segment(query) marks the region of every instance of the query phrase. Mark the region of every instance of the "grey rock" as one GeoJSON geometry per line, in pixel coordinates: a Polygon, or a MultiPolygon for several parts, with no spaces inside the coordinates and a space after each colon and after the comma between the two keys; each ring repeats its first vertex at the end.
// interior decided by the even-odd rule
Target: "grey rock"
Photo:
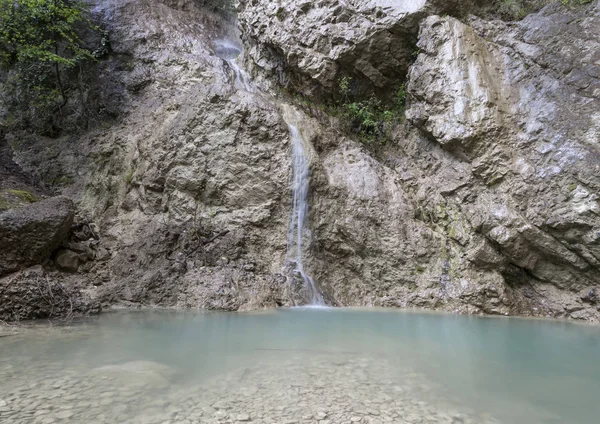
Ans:
{"type": "Polygon", "coordinates": [[[56,253],[55,260],[55,265],[61,270],[68,272],[77,272],[78,269],[81,262],[79,254],[71,250],[65,249],[61,249],[56,253]]]}
{"type": "Polygon", "coordinates": [[[55,197],[31,204],[18,209],[13,209],[0,214],[0,276],[28,266],[40,263],[49,258],[51,254],[67,236],[74,218],[74,206],[72,201],[65,197],[55,197]]]}
{"type": "Polygon", "coordinates": [[[459,12],[469,2],[428,0],[420,2],[389,2],[354,0],[343,1],[331,0],[316,2],[300,2],[293,0],[275,2],[243,0],[238,7],[238,15],[248,58],[247,63],[257,68],[257,71],[286,85],[292,80],[294,89],[310,94],[332,94],[338,91],[338,79],[343,76],[354,77],[353,83],[361,86],[356,89],[367,93],[374,90],[384,94],[392,94],[404,78],[411,62],[419,23],[427,14],[459,12]]]}
{"type": "Polygon", "coordinates": [[[469,25],[452,18],[429,17],[423,22],[419,46],[422,52],[410,71],[408,88],[412,100],[406,116],[413,124],[428,134],[454,156],[465,158],[471,162],[474,180],[479,184],[471,189],[474,201],[466,202],[460,207],[476,233],[483,234],[496,248],[481,240],[468,253],[469,260],[481,268],[500,270],[508,281],[519,284],[550,285],[559,288],[544,303],[560,315],[563,303],[584,288],[597,286],[598,253],[592,236],[600,224],[594,192],[598,184],[598,150],[589,146],[589,134],[598,124],[594,111],[600,107],[599,78],[590,76],[584,88],[565,76],[565,65],[570,64],[569,75],[575,75],[583,69],[596,68],[588,53],[600,47],[600,37],[588,29],[600,24],[598,6],[590,6],[588,14],[553,5],[513,26],[498,22],[487,22],[474,18],[469,25]],[[506,262],[526,272],[503,271],[506,262]],[[554,43],[561,46],[558,50],[544,48],[554,43]],[[575,61],[576,46],[584,46],[575,61]],[[570,112],[575,104],[578,111],[575,115],[570,112]],[[565,133],[572,134],[568,139],[559,135],[565,133]]]}
{"type": "MultiPolygon", "coordinates": [[[[240,2],[240,24],[246,50],[243,58],[259,92],[236,89],[233,68],[217,56],[212,47],[216,39],[233,39],[236,31],[222,19],[186,0],[99,2],[94,12],[107,15],[116,54],[102,63],[116,71],[99,73],[99,85],[110,82],[122,86],[128,111],[117,125],[90,131],[76,143],[53,141],[53,148],[16,152],[26,171],[42,166],[81,170],[82,176],[68,190],[81,200],[79,213],[97,224],[90,236],[103,242],[92,249],[97,263],[83,276],[62,274],[55,280],[83,288],[106,304],[175,306],[201,309],[245,310],[302,303],[302,285],[285,271],[288,222],[291,213],[289,128],[282,119],[282,109],[293,110],[310,162],[310,207],[305,238],[305,267],[332,305],[419,307],[469,313],[542,315],[600,320],[597,309],[587,294],[600,284],[598,3],[573,9],[554,4],[518,23],[437,16],[455,13],[458,2],[415,2],[412,10],[398,10],[400,2],[256,0],[240,2]],[[334,95],[339,76],[352,75],[361,90],[383,93],[407,80],[407,123],[392,134],[393,141],[382,149],[368,148],[339,131],[337,119],[274,94],[281,83],[318,97],[334,95]],[[397,8],[385,9],[372,6],[387,3],[397,8]],[[42,155],[61,150],[60,157],[42,155]],[[260,87],[274,88],[267,95],[260,87]]],[[[13,276],[24,284],[48,276],[39,270],[13,276]]],[[[393,421],[399,412],[382,413],[381,421],[393,421]]]]}
{"type": "Polygon", "coordinates": [[[57,419],[63,420],[71,418],[74,414],[72,411],[68,410],[64,410],[57,412],[55,415],[57,419]]]}

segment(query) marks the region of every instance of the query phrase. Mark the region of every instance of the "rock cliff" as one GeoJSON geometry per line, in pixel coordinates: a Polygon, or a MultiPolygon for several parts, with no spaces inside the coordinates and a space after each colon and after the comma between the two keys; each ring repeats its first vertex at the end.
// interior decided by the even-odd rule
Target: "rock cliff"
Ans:
{"type": "Polygon", "coordinates": [[[22,169],[43,180],[45,175],[68,174],[69,179],[56,189],[76,200],[78,211],[73,230],[43,269],[35,268],[0,279],[0,287],[43,275],[77,291],[79,298],[111,305],[151,305],[232,310],[300,304],[302,283],[285,269],[291,198],[291,144],[281,107],[293,110],[310,158],[310,210],[305,237],[305,267],[331,304],[418,307],[461,312],[566,317],[596,321],[600,318],[596,292],[600,283],[600,225],[598,195],[600,180],[600,34],[599,2],[576,8],[553,4],[519,22],[488,21],[469,15],[470,2],[304,1],[241,1],[238,10],[241,35],[233,22],[190,1],[102,1],[93,2],[93,15],[110,31],[113,53],[99,64],[100,73],[89,93],[117,116],[108,124],[74,137],[53,139],[8,137],[22,169]],[[339,118],[328,116],[326,108],[306,107],[277,87],[309,96],[315,104],[336,98],[338,79],[353,76],[358,94],[374,93],[384,100],[403,83],[408,91],[406,122],[397,126],[385,148],[368,148],[341,129],[339,118]],[[254,79],[252,86],[236,84],[242,72],[231,58],[241,51],[240,38],[246,50],[239,58],[254,79]]]}

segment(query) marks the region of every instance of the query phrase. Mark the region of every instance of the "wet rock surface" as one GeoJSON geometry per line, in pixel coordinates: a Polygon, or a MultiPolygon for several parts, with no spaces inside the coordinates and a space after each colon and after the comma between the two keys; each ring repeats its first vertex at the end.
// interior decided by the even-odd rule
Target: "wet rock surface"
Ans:
{"type": "MultiPolygon", "coordinates": [[[[591,303],[580,300],[597,284],[596,235],[599,229],[597,192],[598,156],[595,111],[599,106],[595,58],[599,38],[590,28],[598,26],[598,4],[571,10],[554,4],[518,23],[488,22],[472,17],[467,23],[433,14],[420,22],[418,54],[407,76],[408,101],[407,126],[395,134],[393,145],[375,157],[352,141],[328,132],[328,123],[305,117],[306,136],[320,153],[313,159],[315,190],[312,206],[311,269],[325,293],[339,305],[419,306],[474,313],[527,314],[598,320],[598,311],[591,303]],[[578,85],[564,75],[581,75],[586,82],[578,85]]],[[[327,62],[318,50],[289,40],[288,35],[303,34],[304,26],[295,27],[291,19],[283,29],[277,22],[250,36],[267,51],[275,44],[285,53],[302,49],[302,64],[327,62]]],[[[294,8],[295,21],[303,22],[320,15],[308,6],[306,12],[294,8]]],[[[242,26],[253,10],[267,5],[254,3],[242,12],[242,26]]],[[[352,36],[378,40],[368,29],[352,36]]],[[[250,41],[249,56],[257,53],[250,41]]],[[[267,61],[254,58],[259,68],[267,61]]],[[[333,85],[335,71],[327,72],[333,85]]],[[[285,66],[296,69],[294,62],[285,66]]]]}

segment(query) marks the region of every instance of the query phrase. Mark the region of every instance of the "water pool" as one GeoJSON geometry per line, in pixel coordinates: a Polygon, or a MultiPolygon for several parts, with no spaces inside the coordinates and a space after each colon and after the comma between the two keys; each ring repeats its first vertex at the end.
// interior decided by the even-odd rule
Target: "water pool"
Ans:
{"type": "Polygon", "coordinates": [[[293,423],[490,423],[522,424],[543,423],[597,424],[600,420],[600,328],[557,321],[475,317],[365,309],[322,309],[304,308],[251,313],[117,312],[75,321],[69,326],[34,326],[7,337],[0,337],[0,422],[5,423],[293,423]]]}

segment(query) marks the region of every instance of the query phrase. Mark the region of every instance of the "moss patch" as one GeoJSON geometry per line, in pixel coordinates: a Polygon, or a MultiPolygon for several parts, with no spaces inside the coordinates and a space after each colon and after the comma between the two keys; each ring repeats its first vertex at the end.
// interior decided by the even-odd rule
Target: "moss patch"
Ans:
{"type": "Polygon", "coordinates": [[[0,196],[0,211],[3,211],[11,208],[12,206],[12,204],[5,198],[1,195],[0,196]]]}
{"type": "Polygon", "coordinates": [[[9,189],[8,192],[9,193],[15,196],[20,200],[27,203],[34,203],[39,201],[39,198],[33,194],[27,191],[23,190],[9,189]]]}
{"type": "Polygon", "coordinates": [[[420,265],[416,266],[415,271],[420,274],[424,273],[426,270],[427,269],[423,266],[420,265]]]}
{"type": "Polygon", "coordinates": [[[135,170],[132,168],[125,173],[123,180],[124,178],[124,182],[128,185],[132,185],[130,184],[133,182],[135,170]]]}

